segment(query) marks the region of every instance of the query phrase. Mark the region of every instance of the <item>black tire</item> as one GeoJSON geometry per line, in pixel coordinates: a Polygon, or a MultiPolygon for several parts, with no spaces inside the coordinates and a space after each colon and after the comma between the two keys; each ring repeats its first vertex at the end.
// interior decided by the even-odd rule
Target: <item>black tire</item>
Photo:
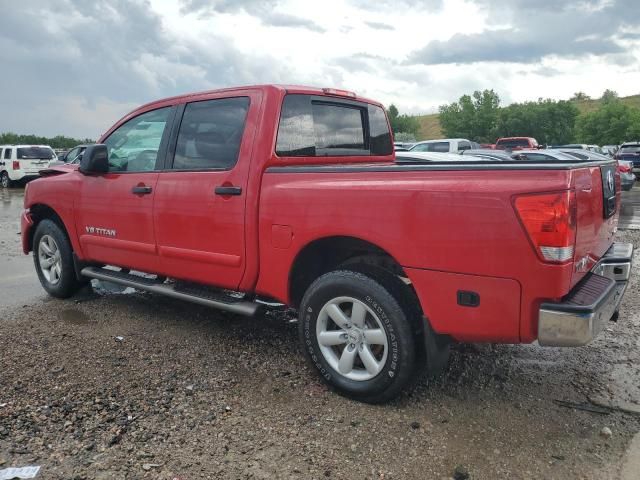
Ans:
{"type": "MultiPolygon", "coordinates": [[[[299,332],[302,347],[309,362],[320,374],[322,379],[341,394],[353,399],[369,403],[380,403],[388,401],[397,396],[412,379],[416,357],[416,347],[415,338],[411,323],[396,299],[381,283],[364,274],[347,270],[341,270],[328,273],[320,277],[310,286],[305,294],[300,307],[299,332]],[[380,359],[380,368],[378,373],[370,379],[356,380],[349,378],[330,365],[321,348],[316,331],[321,312],[324,306],[341,297],[349,297],[365,305],[369,312],[374,312],[386,335],[387,347],[387,354],[380,359]]],[[[346,344],[334,348],[349,348],[346,344]]],[[[371,313],[366,313],[371,322],[371,313]]]]}
{"type": "Polygon", "coordinates": [[[7,171],[4,171],[0,173],[0,186],[2,186],[2,188],[9,188],[13,186],[14,182],[9,178],[8,173],[7,171]]]}
{"type": "Polygon", "coordinates": [[[395,275],[380,267],[361,262],[354,264],[346,263],[342,265],[345,269],[359,272],[374,279],[396,298],[404,311],[406,316],[411,322],[416,340],[416,360],[413,377],[408,386],[410,388],[424,375],[432,379],[442,374],[449,362],[451,340],[449,336],[437,334],[432,328],[428,320],[423,315],[419,300],[414,291],[409,288],[395,275]]]}
{"type": "Polygon", "coordinates": [[[40,282],[45,290],[52,296],[59,298],[68,298],[78,291],[86,282],[82,282],[77,279],[74,267],[72,248],[67,236],[60,226],[56,222],[46,219],[38,223],[37,227],[34,234],[33,245],[33,255],[35,268],[40,282]],[[43,237],[52,238],[56,246],[59,253],[59,260],[60,272],[57,281],[54,282],[48,278],[41,264],[41,256],[39,251],[43,237]]]}

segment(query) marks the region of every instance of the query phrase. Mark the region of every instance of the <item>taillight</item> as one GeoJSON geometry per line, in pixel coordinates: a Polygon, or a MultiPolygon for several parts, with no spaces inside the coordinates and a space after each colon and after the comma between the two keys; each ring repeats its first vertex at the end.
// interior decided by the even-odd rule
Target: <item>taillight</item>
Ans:
{"type": "Polygon", "coordinates": [[[576,197],[574,191],[565,191],[557,193],[526,195],[516,197],[514,204],[517,213],[538,256],[545,262],[563,263],[573,259],[577,225],[577,216],[576,197]]]}
{"type": "Polygon", "coordinates": [[[619,172],[624,173],[631,173],[632,170],[630,166],[627,162],[619,162],[618,167],[619,172]]]}
{"type": "Polygon", "coordinates": [[[13,161],[12,164],[12,169],[15,170],[19,170],[20,168],[20,162],[18,161],[13,161]]]}
{"type": "Polygon", "coordinates": [[[323,88],[322,90],[324,94],[328,95],[339,96],[349,97],[352,98],[356,98],[357,96],[355,92],[353,92],[345,90],[332,88],[323,88]]]}

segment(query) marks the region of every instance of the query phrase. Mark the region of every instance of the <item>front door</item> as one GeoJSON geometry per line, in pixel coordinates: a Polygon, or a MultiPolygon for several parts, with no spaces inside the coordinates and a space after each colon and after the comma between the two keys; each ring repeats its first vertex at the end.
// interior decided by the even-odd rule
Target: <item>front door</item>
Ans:
{"type": "Polygon", "coordinates": [[[169,149],[167,169],[159,174],[154,211],[156,235],[161,265],[165,274],[184,279],[236,290],[241,280],[245,266],[245,218],[247,181],[253,140],[260,102],[259,94],[249,91],[246,95],[226,98],[219,95],[186,104],[179,127],[169,149]]]}
{"type": "Polygon", "coordinates": [[[107,146],[109,154],[109,173],[102,175],[82,175],[78,200],[76,226],[85,258],[107,264],[120,266],[148,272],[157,272],[158,259],[153,224],[153,204],[158,178],[157,164],[164,154],[168,138],[168,124],[172,111],[171,106],[146,112],[129,120],[117,128],[104,142],[107,146]]]}

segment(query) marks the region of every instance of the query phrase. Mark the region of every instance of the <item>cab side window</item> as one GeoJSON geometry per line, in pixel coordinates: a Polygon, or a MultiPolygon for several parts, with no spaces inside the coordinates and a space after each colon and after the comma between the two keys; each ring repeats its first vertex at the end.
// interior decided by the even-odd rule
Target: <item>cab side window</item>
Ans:
{"type": "Polygon", "coordinates": [[[171,107],[165,107],[160,109],[147,112],[131,119],[116,129],[104,142],[107,146],[109,158],[109,172],[138,172],[151,171],[155,169],[162,140],[165,133],[171,107]]]}
{"type": "Polygon", "coordinates": [[[178,135],[174,160],[172,168],[176,170],[229,169],[234,167],[238,159],[247,114],[250,102],[248,97],[230,98],[193,102],[186,105],[178,135]]]}
{"type": "Polygon", "coordinates": [[[70,151],[66,154],[65,161],[65,163],[75,163],[75,161],[74,161],[77,157],[79,155],[80,149],[79,147],[76,147],[70,151]]]}

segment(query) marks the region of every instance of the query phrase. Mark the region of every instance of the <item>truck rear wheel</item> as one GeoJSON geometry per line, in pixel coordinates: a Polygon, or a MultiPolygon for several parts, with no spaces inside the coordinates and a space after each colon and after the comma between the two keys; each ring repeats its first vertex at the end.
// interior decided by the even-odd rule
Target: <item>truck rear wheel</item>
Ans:
{"type": "Polygon", "coordinates": [[[389,291],[374,279],[361,273],[344,270],[327,273],[316,280],[308,289],[301,303],[300,312],[300,339],[307,358],[328,385],[333,387],[340,393],[351,398],[370,403],[384,402],[396,397],[412,378],[416,353],[415,340],[409,320],[396,299],[389,291]]]}
{"type": "Polygon", "coordinates": [[[60,298],[67,298],[74,294],[83,284],[77,280],[73,263],[72,248],[66,235],[59,225],[50,220],[44,219],[37,225],[33,241],[33,255],[36,272],[43,287],[50,295],[60,298]]]}

